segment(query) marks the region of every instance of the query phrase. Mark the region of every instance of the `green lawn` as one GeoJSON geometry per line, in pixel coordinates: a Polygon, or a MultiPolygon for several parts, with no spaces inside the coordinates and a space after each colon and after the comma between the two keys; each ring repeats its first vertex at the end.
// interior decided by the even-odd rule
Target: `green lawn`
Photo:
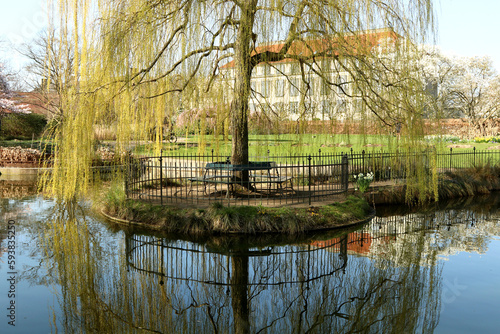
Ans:
{"type": "MultiPolygon", "coordinates": [[[[308,134],[297,135],[289,134],[282,135],[251,135],[249,144],[250,156],[268,156],[309,155],[317,155],[320,149],[322,154],[349,152],[360,153],[364,150],[366,152],[393,152],[401,143],[395,136],[373,135],[338,135],[320,134],[316,135],[308,134]]],[[[205,136],[190,136],[186,138],[180,138],[176,144],[164,143],[163,147],[164,153],[171,152],[176,155],[206,154],[210,155],[213,149],[215,155],[231,155],[231,141],[224,141],[221,136],[218,140],[209,134],[205,136]]],[[[496,143],[454,142],[431,140],[427,143],[441,152],[449,153],[451,147],[454,152],[472,151],[474,146],[477,150],[483,150],[500,145],[496,143]]],[[[138,146],[136,152],[142,154],[152,154],[152,144],[138,146]]]]}
{"type": "MultiPolygon", "coordinates": [[[[249,145],[251,157],[302,155],[317,155],[321,149],[321,154],[351,153],[351,149],[354,153],[369,152],[393,152],[400,143],[395,136],[373,135],[340,135],[320,134],[316,135],[308,134],[297,135],[289,134],[282,135],[250,135],[250,141],[249,145]]],[[[177,143],[171,144],[167,142],[163,144],[164,154],[186,155],[199,154],[211,155],[214,149],[214,155],[231,156],[231,141],[224,141],[222,137],[217,139],[210,135],[198,136],[180,137],[177,143]]],[[[480,143],[460,141],[456,142],[431,140],[427,143],[436,148],[441,152],[450,153],[450,146],[454,152],[472,152],[473,146],[478,151],[500,146],[500,143],[480,143]]],[[[27,140],[0,140],[0,147],[20,146],[26,148],[39,148],[42,142],[27,140]]],[[[153,155],[153,143],[136,145],[135,152],[141,155],[153,155]]]]}

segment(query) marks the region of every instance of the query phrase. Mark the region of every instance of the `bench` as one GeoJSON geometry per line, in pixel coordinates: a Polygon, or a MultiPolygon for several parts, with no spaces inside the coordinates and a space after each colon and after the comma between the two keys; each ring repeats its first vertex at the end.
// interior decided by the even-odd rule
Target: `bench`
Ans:
{"type": "Polygon", "coordinates": [[[276,191],[284,191],[285,189],[289,189],[293,190],[292,176],[280,176],[277,168],[275,162],[250,162],[249,164],[239,165],[234,165],[227,162],[223,162],[207,163],[202,177],[192,177],[187,180],[191,182],[191,186],[189,192],[193,191],[193,185],[196,181],[204,184],[203,192],[207,195],[207,187],[211,184],[215,185],[216,192],[217,190],[217,185],[222,184],[228,185],[231,189],[227,191],[227,197],[231,192],[235,192],[233,188],[235,184],[241,184],[241,181],[235,178],[234,172],[249,171],[261,171],[261,173],[249,173],[249,183],[256,189],[257,184],[267,184],[270,186],[266,189],[272,192],[272,186],[276,184],[276,191]],[[275,174],[271,174],[271,170],[275,170],[275,174]]]}
{"type": "Polygon", "coordinates": [[[292,178],[291,176],[269,175],[259,175],[251,174],[249,177],[253,179],[252,183],[257,184],[269,184],[269,188],[267,189],[271,190],[271,186],[272,184],[276,184],[280,191],[282,191],[286,189],[290,189],[293,190],[293,185],[292,178]],[[289,186],[286,185],[288,184],[289,186]]]}

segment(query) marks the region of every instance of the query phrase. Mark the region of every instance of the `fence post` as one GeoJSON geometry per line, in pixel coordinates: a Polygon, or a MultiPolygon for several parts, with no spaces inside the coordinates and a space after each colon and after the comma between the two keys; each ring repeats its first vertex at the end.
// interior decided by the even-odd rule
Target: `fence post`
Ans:
{"type": "Polygon", "coordinates": [[[474,168],[476,165],[476,149],[477,148],[473,147],[473,158],[474,168]]]}
{"type": "Polygon", "coordinates": [[[309,205],[311,205],[311,200],[312,202],[311,195],[311,184],[312,180],[311,175],[311,162],[312,158],[310,154],[308,157],[308,165],[309,163],[308,172],[308,177],[309,197],[309,205]]]}
{"type": "Polygon", "coordinates": [[[362,171],[364,175],[365,173],[365,150],[362,150],[362,171]]]}
{"type": "Polygon", "coordinates": [[[128,198],[129,190],[128,192],[129,185],[128,187],[129,181],[129,177],[131,173],[131,156],[127,157],[125,172],[124,185],[126,197],[128,200],[129,196],[128,198]]]}
{"type": "Polygon", "coordinates": [[[341,177],[343,190],[346,192],[348,191],[348,158],[347,154],[346,154],[342,156],[342,166],[341,171],[342,169],[342,173],[341,177]]]}
{"type": "Polygon", "coordinates": [[[162,151],[164,150],[161,150],[160,153],[159,163],[160,163],[159,169],[160,175],[160,193],[161,205],[163,205],[163,183],[162,160],[162,151]]]}
{"type": "Polygon", "coordinates": [[[450,147],[450,162],[449,160],[450,164],[449,167],[449,171],[453,170],[452,169],[452,154],[453,148],[450,147]]]}

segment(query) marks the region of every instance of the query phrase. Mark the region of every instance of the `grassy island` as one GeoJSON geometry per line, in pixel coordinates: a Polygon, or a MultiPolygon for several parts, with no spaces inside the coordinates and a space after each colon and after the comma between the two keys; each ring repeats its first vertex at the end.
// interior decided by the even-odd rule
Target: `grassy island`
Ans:
{"type": "Polygon", "coordinates": [[[226,206],[219,203],[213,203],[207,208],[187,208],[156,205],[139,201],[127,200],[118,191],[110,189],[101,212],[115,221],[131,225],[136,225],[150,229],[172,233],[197,234],[244,233],[248,234],[269,233],[296,234],[308,231],[339,228],[361,223],[365,221],[372,215],[373,211],[364,198],[349,195],[344,201],[319,206],[299,207],[226,206]]]}

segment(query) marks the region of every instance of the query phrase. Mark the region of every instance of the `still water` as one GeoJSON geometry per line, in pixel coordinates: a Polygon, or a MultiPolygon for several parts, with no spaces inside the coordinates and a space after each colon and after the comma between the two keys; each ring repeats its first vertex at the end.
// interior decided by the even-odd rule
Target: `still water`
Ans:
{"type": "Polygon", "coordinates": [[[86,204],[60,207],[48,199],[32,195],[34,189],[26,182],[1,183],[0,216],[0,333],[354,333],[497,333],[500,322],[500,199],[498,195],[441,204],[437,207],[411,212],[396,209],[377,208],[378,216],[366,225],[354,230],[317,233],[298,237],[242,237],[186,238],[170,235],[153,235],[134,230],[125,230],[92,213],[86,204]]]}

